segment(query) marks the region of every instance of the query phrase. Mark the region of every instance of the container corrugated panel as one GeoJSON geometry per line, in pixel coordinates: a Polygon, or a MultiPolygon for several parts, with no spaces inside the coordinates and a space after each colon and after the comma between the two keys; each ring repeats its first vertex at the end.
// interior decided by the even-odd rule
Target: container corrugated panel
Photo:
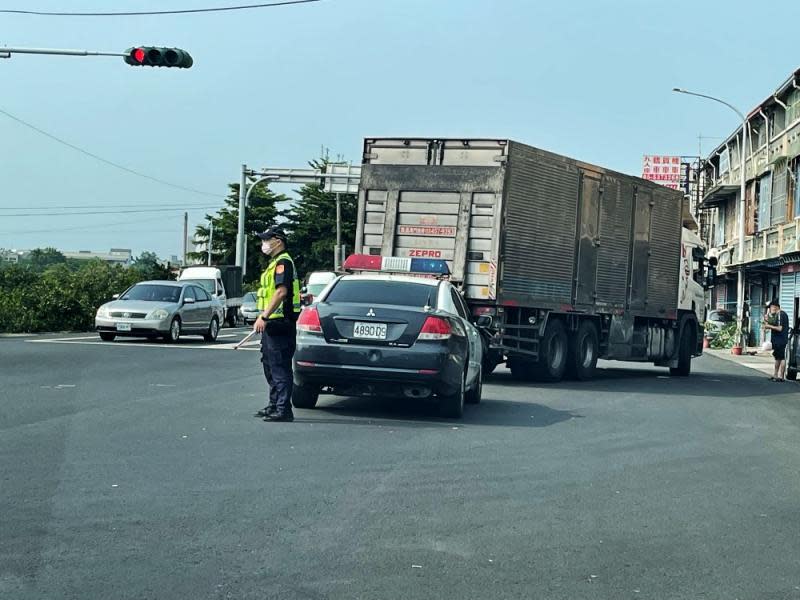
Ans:
{"type": "Polygon", "coordinates": [[[596,286],[597,296],[596,304],[607,307],[624,308],[626,303],[630,259],[633,201],[634,189],[630,182],[611,176],[604,176],[603,181],[603,191],[600,209],[600,223],[599,230],[600,244],[598,252],[597,282],[596,286]]]}
{"type": "Polygon", "coordinates": [[[533,303],[537,301],[546,303],[571,304],[575,250],[575,235],[579,182],[579,174],[576,166],[563,159],[521,144],[511,142],[509,152],[503,248],[502,281],[499,299],[513,296],[522,301],[533,303]]]}
{"type": "Polygon", "coordinates": [[[667,313],[677,310],[681,241],[682,194],[667,188],[656,187],[653,192],[653,209],[651,222],[650,255],[648,279],[648,304],[646,312],[652,316],[662,316],[667,313]]]}

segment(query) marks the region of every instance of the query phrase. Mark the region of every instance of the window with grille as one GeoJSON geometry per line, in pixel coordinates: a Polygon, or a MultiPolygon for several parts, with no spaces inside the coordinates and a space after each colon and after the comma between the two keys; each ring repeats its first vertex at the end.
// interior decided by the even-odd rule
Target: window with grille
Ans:
{"type": "Polygon", "coordinates": [[[781,166],[777,168],[773,175],[771,210],[771,225],[778,225],[785,222],[786,212],[787,190],[788,179],[787,174],[787,170],[785,166],[781,166]]]}

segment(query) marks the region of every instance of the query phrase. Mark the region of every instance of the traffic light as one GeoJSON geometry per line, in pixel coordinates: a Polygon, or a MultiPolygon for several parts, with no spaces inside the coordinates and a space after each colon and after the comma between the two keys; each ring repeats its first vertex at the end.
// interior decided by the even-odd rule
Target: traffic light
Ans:
{"type": "Polygon", "coordinates": [[[124,59],[127,64],[134,66],[172,67],[181,68],[190,68],[193,64],[193,59],[187,51],[177,48],[155,47],[134,47],[127,50],[124,59]]]}

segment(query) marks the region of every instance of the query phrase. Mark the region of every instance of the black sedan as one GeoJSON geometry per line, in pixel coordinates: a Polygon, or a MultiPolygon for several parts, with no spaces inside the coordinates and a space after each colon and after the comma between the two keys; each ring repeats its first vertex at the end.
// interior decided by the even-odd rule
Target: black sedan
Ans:
{"type": "Polygon", "coordinates": [[[469,320],[469,313],[461,295],[451,283],[434,279],[381,273],[372,275],[344,275],[330,285],[314,306],[304,308],[298,320],[297,349],[294,358],[294,380],[293,405],[299,408],[314,408],[321,392],[348,396],[377,395],[404,398],[428,398],[437,395],[441,414],[447,417],[461,417],[465,403],[479,403],[482,389],[482,344],[479,332],[469,320]]]}

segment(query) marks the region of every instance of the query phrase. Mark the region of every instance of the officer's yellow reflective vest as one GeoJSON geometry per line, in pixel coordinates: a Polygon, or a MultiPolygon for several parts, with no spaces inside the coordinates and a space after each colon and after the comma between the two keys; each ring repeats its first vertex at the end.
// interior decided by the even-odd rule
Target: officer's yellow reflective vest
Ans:
{"type": "MultiPolygon", "coordinates": [[[[276,290],[275,279],[275,272],[279,261],[286,260],[291,263],[293,272],[292,291],[292,304],[294,313],[299,314],[301,310],[301,305],[300,288],[296,270],[292,259],[287,252],[283,252],[272,260],[266,269],[262,274],[260,280],[260,286],[257,292],[257,308],[261,311],[266,309],[272,297],[276,290]]],[[[284,318],[284,310],[285,302],[282,302],[270,316],[269,319],[279,319],[284,318]]]]}

